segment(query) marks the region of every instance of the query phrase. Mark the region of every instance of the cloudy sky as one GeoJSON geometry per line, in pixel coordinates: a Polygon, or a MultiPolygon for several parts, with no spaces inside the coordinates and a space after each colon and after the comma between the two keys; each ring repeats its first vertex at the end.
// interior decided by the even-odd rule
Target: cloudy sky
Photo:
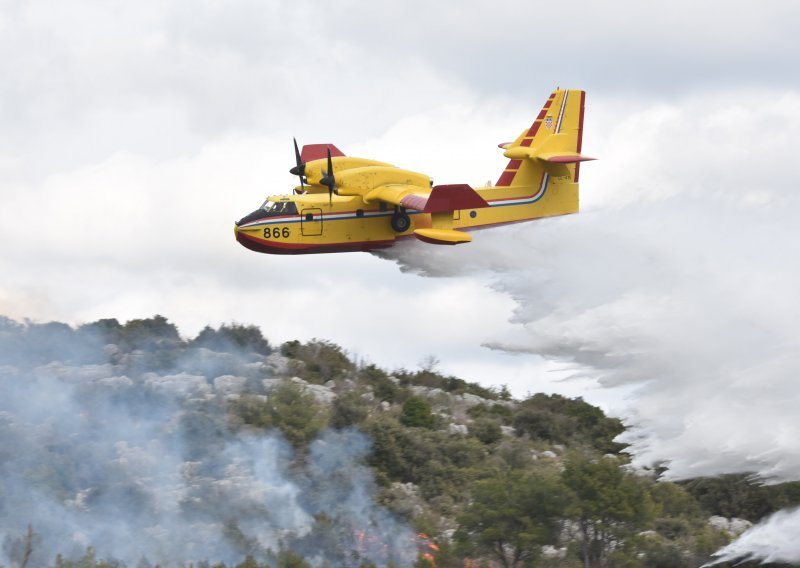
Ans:
{"type": "MultiPolygon", "coordinates": [[[[306,142],[333,141],[348,153],[381,159],[431,174],[436,180],[480,184],[497,177],[505,162],[495,145],[529,124],[553,86],[561,85],[588,90],[586,150],[602,159],[586,168],[581,197],[586,216],[646,201],[648,213],[691,183],[760,203],[771,200],[765,182],[788,191],[786,142],[797,132],[797,75],[788,71],[800,52],[792,25],[800,11],[794,2],[749,5],[674,3],[656,8],[629,1],[601,7],[588,1],[560,14],[547,3],[511,2],[499,9],[483,2],[436,3],[336,2],[93,2],[8,2],[0,10],[0,63],[5,79],[0,85],[0,271],[0,312],[16,317],[81,323],[103,317],[129,318],[165,314],[189,337],[204,325],[232,321],[259,324],[274,343],[293,338],[328,337],[362,357],[388,367],[414,367],[429,353],[440,358],[443,370],[490,384],[508,383],[516,394],[556,387],[570,394],[581,394],[587,383],[547,384],[561,366],[530,355],[513,357],[480,346],[519,332],[519,324],[508,323],[518,305],[503,287],[504,271],[492,259],[506,251],[520,266],[531,262],[506,230],[482,239],[498,243],[470,273],[453,269],[443,278],[423,278],[367,253],[289,258],[252,254],[232,241],[232,222],[267,196],[293,187],[291,136],[306,142]]],[[[568,235],[575,217],[525,229],[543,236],[568,235]]],[[[442,255],[416,243],[402,254],[421,261],[442,255]]],[[[604,403],[617,398],[590,391],[587,397],[604,403]]],[[[467,252],[448,248],[446,256],[458,262],[467,252]]]]}
{"type": "MultiPolygon", "coordinates": [[[[504,278],[491,269],[436,280],[400,272],[395,264],[364,254],[287,258],[253,254],[232,241],[232,222],[267,196],[293,187],[291,136],[305,142],[333,141],[350,154],[376,158],[431,174],[437,181],[482,184],[497,177],[505,162],[495,146],[529,124],[552,88],[559,85],[588,90],[585,149],[602,160],[587,166],[581,192],[585,212],[632,200],[661,200],[685,180],[742,185],[766,173],[788,185],[775,156],[759,155],[767,143],[781,151],[793,131],[784,124],[787,113],[796,120],[798,76],[790,71],[800,51],[794,26],[800,9],[793,1],[750,4],[675,2],[652,7],[632,0],[605,5],[584,1],[559,12],[549,3],[513,0],[499,8],[485,2],[196,2],[54,2],[5,0],[0,5],[0,234],[0,312],[14,317],[81,323],[103,317],[129,318],[165,314],[189,337],[206,324],[235,321],[260,325],[273,342],[317,336],[334,340],[360,356],[386,367],[413,367],[429,353],[441,359],[441,369],[490,384],[508,383],[517,395],[550,387],[554,366],[534,356],[509,356],[480,346],[516,329],[509,321],[517,304],[496,285],[504,278]],[[717,117],[707,128],[726,146],[724,153],[691,134],[710,113],[717,117]],[[744,118],[749,132],[736,134],[744,118]]],[[[569,231],[572,219],[566,218],[539,230],[569,231]]],[[[586,383],[557,386],[569,394],[583,393],[586,383]]],[[[521,264],[527,255],[502,237],[521,264]]],[[[603,393],[586,393],[591,400],[609,402],[603,393]]],[[[416,242],[412,255],[430,254],[416,242]]]]}
{"type": "Polygon", "coordinates": [[[0,312],[18,319],[82,323],[109,316],[123,320],[163,313],[189,338],[205,325],[234,321],[259,325],[271,340],[330,338],[360,357],[386,367],[416,367],[427,354],[439,357],[441,370],[488,384],[508,384],[515,394],[556,389],[625,411],[638,461],[666,460],[674,477],[748,470],[778,481],[800,477],[800,430],[795,411],[800,283],[796,145],[800,135],[798,2],[572,2],[567,5],[529,0],[434,2],[144,0],[140,2],[0,0],[0,312]],[[495,146],[526,127],[556,85],[588,91],[584,152],[601,158],[582,171],[582,214],[475,234],[475,243],[452,249],[407,242],[385,257],[357,254],[280,257],[251,253],[233,241],[232,223],[269,196],[293,187],[291,136],[303,143],[334,142],[348,154],[378,159],[427,173],[439,182],[482,184],[497,177],[506,162],[495,146]],[[585,377],[564,384],[553,381],[572,373],[585,377]]]}

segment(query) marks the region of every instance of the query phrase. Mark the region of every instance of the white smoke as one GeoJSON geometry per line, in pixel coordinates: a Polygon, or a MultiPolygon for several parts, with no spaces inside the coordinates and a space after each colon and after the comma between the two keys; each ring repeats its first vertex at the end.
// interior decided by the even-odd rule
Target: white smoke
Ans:
{"type": "MultiPolygon", "coordinates": [[[[800,479],[800,421],[797,417],[796,379],[800,368],[800,303],[796,298],[800,286],[798,200],[791,140],[800,138],[800,95],[753,93],[736,97],[713,95],[657,107],[587,105],[585,152],[603,160],[582,166],[582,213],[473,234],[474,243],[454,248],[405,243],[383,254],[406,270],[435,276],[495,273],[494,287],[509,294],[517,303],[514,319],[522,328],[511,337],[489,338],[487,345],[497,349],[538,354],[572,367],[574,376],[591,376],[606,388],[622,385],[637,389],[624,418],[629,428],[624,438],[638,466],[665,465],[670,479],[750,471],[771,482],[800,479]]],[[[788,523],[771,522],[758,528],[759,542],[783,541],[788,523]]],[[[764,559],[764,548],[746,548],[754,540],[742,539],[733,551],[764,559]]],[[[800,548],[790,557],[800,561],[800,548]]]]}
{"type": "Polygon", "coordinates": [[[114,361],[104,364],[102,345],[87,336],[58,347],[60,327],[39,329],[34,342],[33,333],[17,342],[24,329],[0,317],[0,487],[0,559],[13,561],[28,523],[38,536],[31,565],[51,565],[57,553],[73,558],[81,556],[89,545],[96,549],[98,558],[113,558],[134,566],[143,558],[164,565],[203,561],[236,564],[247,554],[264,559],[284,548],[295,550],[316,565],[349,567],[355,558],[379,565],[411,566],[415,555],[413,532],[372,501],[376,488],[363,458],[370,448],[367,438],[355,431],[327,431],[309,445],[307,456],[299,461],[290,445],[275,431],[246,434],[232,431],[226,411],[231,389],[244,388],[255,393],[272,368],[264,357],[216,353],[205,349],[187,349],[182,359],[142,373],[136,370],[153,363],[155,355],[106,349],[114,361]]]}

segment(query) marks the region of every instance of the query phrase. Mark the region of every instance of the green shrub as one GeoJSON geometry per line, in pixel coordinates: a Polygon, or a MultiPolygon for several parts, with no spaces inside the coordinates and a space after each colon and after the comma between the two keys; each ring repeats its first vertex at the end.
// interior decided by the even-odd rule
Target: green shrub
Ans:
{"type": "Polygon", "coordinates": [[[425,400],[416,396],[412,396],[406,400],[403,405],[400,420],[404,426],[411,427],[432,428],[434,424],[434,417],[432,413],[430,404],[425,400]]]}

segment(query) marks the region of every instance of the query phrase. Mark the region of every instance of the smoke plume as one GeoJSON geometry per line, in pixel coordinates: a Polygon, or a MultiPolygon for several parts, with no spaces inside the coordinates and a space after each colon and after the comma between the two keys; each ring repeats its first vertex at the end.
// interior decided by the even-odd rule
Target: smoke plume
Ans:
{"type": "Polygon", "coordinates": [[[266,560],[289,548],[316,565],[347,567],[364,560],[380,565],[410,566],[414,556],[413,533],[372,501],[375,485],[362,459],[370,447],[366,438],[355,431],[328,431],[312,442],[302,460],[282,436],[274,432],[242,433],[231,428],[226,403],[243,391],[264,395],[263,379],[272,375],[276,359],[248,353],[222,353],[203,348],[167,349],[157,343],[146,350],[123,351],[114,345],[104,345],[98,333],[74,332],[62,324],[22,325],[0,317],[0,489],[0,557],[14,564],[28,523],[37,534],[31,565],[50,565],[58,553],[75,559],[93,547],[98,558],[114,558],[132,566],[145,561],[167,565],[198,561],[239,563],[247,553],[266,560]]]}
{"type": "MultiPolygon", "coordinates": [[[[582,210],[581,214],[474,233],[474,242],[465,246],[437,248],[410,241],[383,253],[406,270],[430,276],[494,273],[494,286],[510,295],[517,303],[513,321],[519,330],[507,337],[488,338],[487,346],[511,352],[534,353],[562,363],[577,376],[590,376],[606,387],[625,385],[635,390],[624,418],[629,428],[623,437],[638,466],[664,465],[669,480],[749,471],[770,483],[800,479],[800,423],[797,418],[797,378],[800,362],[797,291],[800,287],[798,199],[790,173],[792,155],[786,141],[800,136],[800,97],[788,95],[765,98],[753,93],[734,100],[725,96],[712,96],[654,108],[587,106],[585,151],[602,159],[583,167],[581,179],[582,210]],[[766,159],[755,164],[749,157],[757,155],[766,159]]],[[[765,559],[770,543],[788,542],[787,532],[800,514],[789,511],[744,535],[726,554],[765,559]]],[[[800,548],[783,556],[800,561],[800,548]]]]}

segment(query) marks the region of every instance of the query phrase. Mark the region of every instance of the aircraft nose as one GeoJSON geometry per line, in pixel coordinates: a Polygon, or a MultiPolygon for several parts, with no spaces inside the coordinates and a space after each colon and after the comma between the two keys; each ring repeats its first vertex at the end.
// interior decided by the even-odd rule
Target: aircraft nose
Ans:
{"type": "Polygon", "coordinates": [[[262,209],[258,209],[236,221],[236,225],[237,227],[241,225],[261,218],[266,217],[266,212],[262,209]]]}

